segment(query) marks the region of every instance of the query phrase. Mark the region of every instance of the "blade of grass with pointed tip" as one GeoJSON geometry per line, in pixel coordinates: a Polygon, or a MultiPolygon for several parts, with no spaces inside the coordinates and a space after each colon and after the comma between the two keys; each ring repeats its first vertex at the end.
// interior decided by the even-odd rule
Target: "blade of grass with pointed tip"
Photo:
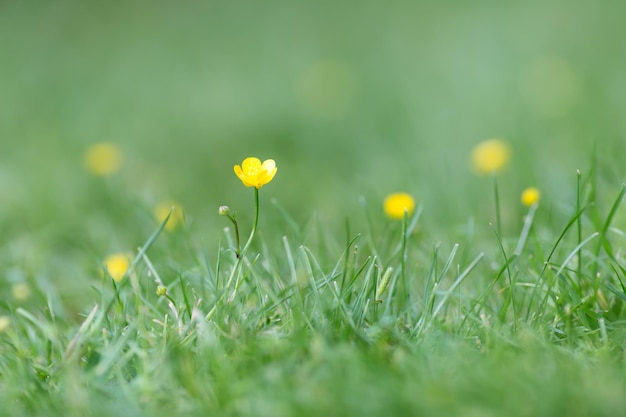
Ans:
{"type": "MultiPolygon", "coordinates": [[[[554,254],[570,228],[574,225],[577,220],[589,206],[585,206],[572,217],[568,222],[552,247],[550,252],[548,256],[544,262],[544,265],[539,275],[538,279],[541,280],[554,254]]],[[[528,304],[526,318],[526,322],[530,321],[534,299],[538,290],[539,284],[533,288],[528,304]]]]}

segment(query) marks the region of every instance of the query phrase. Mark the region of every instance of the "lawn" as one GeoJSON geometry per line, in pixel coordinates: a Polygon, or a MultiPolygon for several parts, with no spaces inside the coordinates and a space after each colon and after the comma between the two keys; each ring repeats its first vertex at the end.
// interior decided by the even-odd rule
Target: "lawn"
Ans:
{"type": "Polygon", "coordinates": [[[452,415],[475,416],[616,416],[626,408],[626,227],[624,155],[626,151],[626,57],[623,53],[625,3],[553,0],[513,3],[489,1],[293,2],[280,1],[86,2],[62,0],[0,3],[0,416],[163,416],[180,415],[285,416],[452,415]],[[248,157],[276,162],[251,171],[248,157]],[[521,197],[528,187],[536,188],[540,195],[521,197]],[[396,202],[387,199],[395,193],[409,194],[396,202]],[[476,154],[485,144],[493,146],[480,158],[476,154]]]}

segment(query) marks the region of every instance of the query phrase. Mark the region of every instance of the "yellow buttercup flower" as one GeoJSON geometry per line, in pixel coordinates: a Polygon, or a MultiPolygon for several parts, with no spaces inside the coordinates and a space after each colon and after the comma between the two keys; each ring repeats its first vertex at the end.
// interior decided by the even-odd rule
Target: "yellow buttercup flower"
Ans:
{"type": "Polygon", "coordinates": [[[126,274],[130,266],[129,258],[126,254],[120,253],[110,255],[106,258],[104,264],[105,268],[108,273],[115,281],[120,282],[126,274]]]}
{"type": "Polygon", "coordinates": [[[538,202],[540,198],[540,193],[538,189],[534,187],[529,187],[524,190],[521,195],[521,200],[523,204],[527,206],[531,206],[538,202]]]}
{"type": "Polygon", "coordinates": [[[163,202],[156,205],[153,211],[154,218],[160,223],[164,221],[169,212],[172,207],[174,208],[164,228],[168,231],[172,231],[176,229],[184,223],[184,217],[182,208],[179,204],[175,202],[170,201],[168,202],[163,202]]]}
{"type": "Polygon", "coordinates": [[[413,198],[410,194],[401,192],[388,195],[384,201],[384,210],[387,216],[393,219],[400,220],[404,218],[404,213],[411,214],[415,207],[415,202],[413,198]]]}
{"type": "Polygon", "coordinates": [[[483,142],[476,146],[473,151],[471,156],[473,165],[478,172],[487,174],[499,171],[501,169],[507,164],[510,158],[510,148],[504,141],[497,139],[492,139],[483,142]]]}
{"type": "Polygon", "coordinates": [[[248,157],[242,162],[241,166],[237,165],[234,166],[234,172],[246,187],[255,187],[259,189],[264,185],[272,181],[277,171],[277,168],[274,160],[270,159],[266,160],[262,163],[258,158],[252,157],[248,157]]]}
{"type": "Polygon", "coordinates": [[[114,144],[106,142],[101,142],[93,145],[87,149],[84,158],[85,165],[89,172],[96,175],[105,176],[112,174],[118,171],[121,165],[122,159],[122,154],[119,148],[114,144]]]}

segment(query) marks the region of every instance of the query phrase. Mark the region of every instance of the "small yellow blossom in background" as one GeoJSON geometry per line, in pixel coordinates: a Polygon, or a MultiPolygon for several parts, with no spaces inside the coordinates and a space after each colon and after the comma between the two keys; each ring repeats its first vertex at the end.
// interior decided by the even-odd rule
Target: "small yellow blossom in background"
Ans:
{"type": "Polygon", "coordinates": [[[128,271],[130,265],[128,255],[121,253],[116,254],[112,254],[106,258],[104,264],[105,268],[108,273],[116,282],[120,282],[128,271]]]}
{"type": "Polygon", "coordinates": [[[393,219],[400,220],[404,218],[405,211],[410,215],[413,211],[415,207],[415,202],[413,198],[410,194],[401,192],[388,195],[384,201],[384,210],[387,216],[393,219]]]}
{"type": "Polygon", "coordinates": [[[504,141],[497,139],[491,139],[478,144],[474,149],[471,155],[473,166],[478,172],[488,174],[501,170],[508,162],[510,158],[510,149],[504,141]]]}
{"type": "Polygon", "coordinates": [[[106,176],[114,173],[118,171],[121,165],[122,159],[122,154],[119,148],[114,144],[106,142],[101,142],[90,146],[85,153],[84,160],[86,168],[93,174],[100,176],[106,176]]]}
{"type": "Polygon", "coordinates": [[[540,193],[538,189],[534,187],[529,187],[524,190],[521,195],[521,201],[524,205],[529,206],[531,206],[539,201],[540,197],[540,193]]]}
{"type": "Polygon", "coordinates": [[[29,285],[25,283],[15,283],[11,288],[11,293],[14,300],[19,301],[24,301],[31,297],[31,290],[29,285]]]}
{"type": "Polygon", "coordinates": [[[8,330],[9,327],[11,322],[9,317],[7,316],[0,316],[0,333],[4,332],[4,331],[8,330]]]}
{"type": "Polygon", "coordinates": [[[163,202],[156,205],[153,211],[153,214],[158,223],[162,223],[167,216],[171,208],[174,207],[174,209],[171,214],[168,221],[165,226],[166,231],[172,231],[176,229],[184,223],[184,216],[182,208],[178,203],[171,201],[169,202],[163,202]]]}
{"type": "Polygon", "coordinates": [[[248,157],[242,162],[241,166],[237,165],[234,166],[234,172],[246,187],[255,187],[259,189],[264,185],[272,181],[277,171],[277,168],[274,160],[270,159],[266,160],[262,163],[258,158],[252,157],[248,157]]]}

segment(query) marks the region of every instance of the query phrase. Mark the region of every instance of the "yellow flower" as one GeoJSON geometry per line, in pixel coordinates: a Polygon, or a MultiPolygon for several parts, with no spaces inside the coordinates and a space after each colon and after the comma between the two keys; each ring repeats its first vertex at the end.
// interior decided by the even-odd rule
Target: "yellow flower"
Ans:
{"type": "Polygon", "coordinates": [[[234,172],[246,187],[255,187],[259,189],[264,185],[272,181],[277,171],[277,168],[274,160],[270,159],[266,160],[262,163],[258,158],[252,157],[248,157],[243,161],[241,166],[237,165],[234,166],[234,172]]]}
{"type": "Polygon", "coordinates": [[[473,165],[476,170],[481,173],[489,173],[496,172],[503,168],[508,162],[510,158],[510,150],[507,144],[501,140],[497,139],[492,139],[483,142],[476,146],[473,151],[471,156],[473,165]]]}
{"type": "Polygon", "coordinates": [[[394,219],[399,220],[404,218],[404,213],[411,214],[415,207],[415,203],[413,198],[410,194],[402,192],[394,193],[387,196],[384,202],[384,210],[388,217],[394,219]]]}
{"type": "Polygon", "coordinates": [[[130,265],[128,255],[121,253],[113,254],[107,257],[104,263],[105,268],[108,273],[115,281],[120,282],[126,274],[128,270],[130,265]]]}
{"type": "Polygon", "coordinates": [[[97,143],[88,148],[84,157],[84,164],[90,173],[100,176],[106,176],[117,172],[121,166],[122,156],[120,149],[114,144],[106,142],[100,142],[102,143],[97,143]]]}
{"type": "Polygon", "coordinates": [[[534,187],[529,187],[524,190],[521,195],[521,200],[523,204],[527,206],[531,206],[538,202],[540,198],[540,193],[538,189],[534,187]]]}
{"type": "Polygon", "coordinates": [[[176,202],[168,201],[170,202],[163,202],[156,205],[153,211],[154,218],[160,223],[164,221],[169,212],[172,207],[175,207],[167,222],[164,228],[168,231],[172,231],[176,229],[184,223],[184,219],[182,207],[176,202]]]}
{"type": "Polygon", "coordinates": [[[8,330],[9,327],[11,322],[9,317],[2,315],[4,316],[0,316],[0,333],[4,332],[4,331],[8,330]]]}

